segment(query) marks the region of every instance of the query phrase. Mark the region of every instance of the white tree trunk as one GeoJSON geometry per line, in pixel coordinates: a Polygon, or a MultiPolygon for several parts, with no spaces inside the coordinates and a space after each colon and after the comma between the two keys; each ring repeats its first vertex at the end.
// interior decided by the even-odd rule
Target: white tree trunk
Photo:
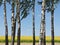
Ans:
{"type": "Polygon", "coordinates": [[[18,26],[17,37],[17,45],[20,45],[20,41],[21,33],[21,25],[20,21],[21,23],[20,18],[20,0],[17,0],[17,16],[18,26]]]}
{"type": "Polygon", "coordinates": [[[12,35],[11,36],[12,40],[11,45],[14,45],[14,30],[15,32],[14,27],[14,22],[15,24],[14,15],[14,0],[12,0],[12,19],[11,17],[12,21],[12,35]]]}
{"type": "Polygon", "coordinates": [[[43,42],[45,41],[45,36],[44,38],[45,34],[45,0],[42,0],[42,6],[41,17],[41,24],[40,35],[40,44],[38,45],[47,45],[43,42]]]}

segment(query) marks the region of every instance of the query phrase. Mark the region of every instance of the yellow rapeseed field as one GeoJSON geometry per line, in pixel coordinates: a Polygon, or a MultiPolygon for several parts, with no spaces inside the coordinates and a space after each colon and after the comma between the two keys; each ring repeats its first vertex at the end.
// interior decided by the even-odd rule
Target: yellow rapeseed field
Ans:
{"type": "MultiPolygon", "coordinates": [[[[21,40],[33,40],[33,37],[31,36],[21,36],[21,40]]],[[[5,40],[5,37],[4,36],[0,36],[0,41],[3,40],[5,40]]],[[[51,40],[51,36],[46,36],[46,40],[49,40],[47,41],[51,40]]],[[[55,40],[60,40],[60,36],[55,36],[55,40]]],[[[36,36],[36,40],[39,40],[39,36],[36,36]]],[[[11,42],[11,36],[10,36],[8,38],[11,42]]],[[[15,40],[17,40],[17,37],[15,37],[15,40]]]]}

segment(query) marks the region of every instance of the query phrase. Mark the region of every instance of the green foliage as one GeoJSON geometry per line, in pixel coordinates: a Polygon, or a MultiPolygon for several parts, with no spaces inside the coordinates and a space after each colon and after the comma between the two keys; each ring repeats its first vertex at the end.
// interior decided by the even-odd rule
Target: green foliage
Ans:
{"type": "Polygon", "coordinates": [[[22,0],[24,1],[20,2],[21,4],[20,10],[21,8],[20,12],[21,10],[21,16],[22,16],[21,20],[27,17],[32,6],[31,1],[29,0],[22,0]]]}
{"type": "MultiPolygon", "coordinates": [[[[0,7],[3,3],[3,0],[0,0],[0,7]]],[[[11,0],[6,0],[7,2],[7,3],[11,4],[11,0]]]]}
{"type": "Polygon", "coordinates": [[[11,1],[13,0],[6,0],[10,5],[11,3],[11,1]]]}
{"type": "Polygon", "coordinates": [[[0,0],[0,7],[2,5],[2,1],[4,0],[0,0]]]}
{"type": "MultiPolygon", "coordinates": [[[[51,12],[52,0],[45,0],[46,4],[46,7],[45,5],[47,12],[51,12]]],[[[54,0],[54,4],[56,8],[56,4],[60,3],[60,0],[54,0]]],[[[40,2],[39,0],[38,3],[40,5],[42,5],[42,1],[40,2]]],[[[55,8],[54,7],[54,9],[55,9],[55,8]]]]}
{"type": "MultiPolygon", "coordinates": [[[[30,5],[32,5],[31,0],[22,0],[24,1],[20,1],[20,8],[21,16],[22,16],[21,20],[27,17],[29,13],[29,9],[30,10],[32,6],[30,5]]],[[[12,7],[12,0],[6,0],[7,1],[12,7]]],[[[2,4],[3,0],[0,0],[0,7],[3,3],[2,4]]],[[[14,4],[13,4],[15,8],[16,4],[15,6],[16,3],[16,0],[14,0],[14,4]]]]}

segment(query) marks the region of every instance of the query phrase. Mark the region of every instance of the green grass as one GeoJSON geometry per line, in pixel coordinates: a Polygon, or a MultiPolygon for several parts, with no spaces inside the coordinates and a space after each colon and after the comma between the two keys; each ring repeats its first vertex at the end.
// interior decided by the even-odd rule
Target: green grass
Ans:
{"type": "MultiPolygon", "coordinates": [[[[32,43],[33,41],[31,40],[21,40],[22,44],[24,42],[28,43],[32,43]]],[[[0,40],[0,43],[4,43],[6,41],[4,40],[0,40]]],[[[48,43],[52,42],[50,40],[46,40],[47,44],[48,43]]],[[[56,43],[60,43],[60,40],[55,40],[56,43]]],[[[38,43],[40,41],[38,40],[34,41],[36,42],[38,43]]],[[[8,42],[11,42],[11,40],[8,40],[8,42]]],[[[14,41],[17,42],[17,40],[14,41]]]]}

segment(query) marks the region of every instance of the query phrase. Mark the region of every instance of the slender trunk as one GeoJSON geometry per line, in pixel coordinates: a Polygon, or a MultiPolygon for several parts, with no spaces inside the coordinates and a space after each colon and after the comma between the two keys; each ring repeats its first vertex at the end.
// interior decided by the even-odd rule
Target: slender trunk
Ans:
{"type": "Polygon", "coordinates": [[[20,17],[20,0],[17,0],[17,16],[18,26],[17,37],[17,45],[20,45],[20,38],[21,34],[20,31],[21,33],[21,28],[20,17]]]}
{"type": "Polygon", "coordinates": [[[6,0],[4,0],[4,17],[5,29],[5,45],[8,45],[8,27],[7,22],[6,11],[6,0]]]}
{"type": "Polygon", "coordinates": [[[17,15],[17,2],[16,4],[16,15],[14,19],[14,39],[15,39],[16,27],[17,15]]]}
{"type": "Polygon", "coordinates": [[[14,0],[12,0],[12,40],[11,45],[14,45],[14,37],[15,39],[14,34],[15,30],[14,29],[15,20],[14,19],[14,0]]]}
{"type": "Polygon", "coordinates": [[[14,41],[15,41],[15,37],[16,29],[16,23],[17,17],[15,17],[14,22],[14,35],[13,33],[14,37],[14,41]]]}
{"type": "Polygon", "coordinates": [[[44,31],[44,45],[46,45],[46,31],[44,31]]]}
{"type": "Polygon", "coordinates": [[[15,40],[15,39],[16,27],[17,16],[16,14],[14,21],[14,42],[15,40]]]}
{"type": "Polygon", "coordinates": [[[33,45],[35,45],[35,0],[33,0],[33,8],[32,12],[33,10],[32,14],[33,12],[32,18],[33,16],[33,45]]]}
{"type": "Polygon", "coordinates": [[[41,18],[41,24],[40,35],[40,41],[41,39],[40,45],[46,45],[45,38],[45,0],[42,0],[42,7],[41,18]]]}
{"type": "Polygon", "coordinates": [[[52,5],[51,9],[52,7],[51,14],[51,37],[52,35],[51,39],[52,38],[51,42],[52,40],[52,45],[54,45],[54,0],[52,0],[52,5]]]}

